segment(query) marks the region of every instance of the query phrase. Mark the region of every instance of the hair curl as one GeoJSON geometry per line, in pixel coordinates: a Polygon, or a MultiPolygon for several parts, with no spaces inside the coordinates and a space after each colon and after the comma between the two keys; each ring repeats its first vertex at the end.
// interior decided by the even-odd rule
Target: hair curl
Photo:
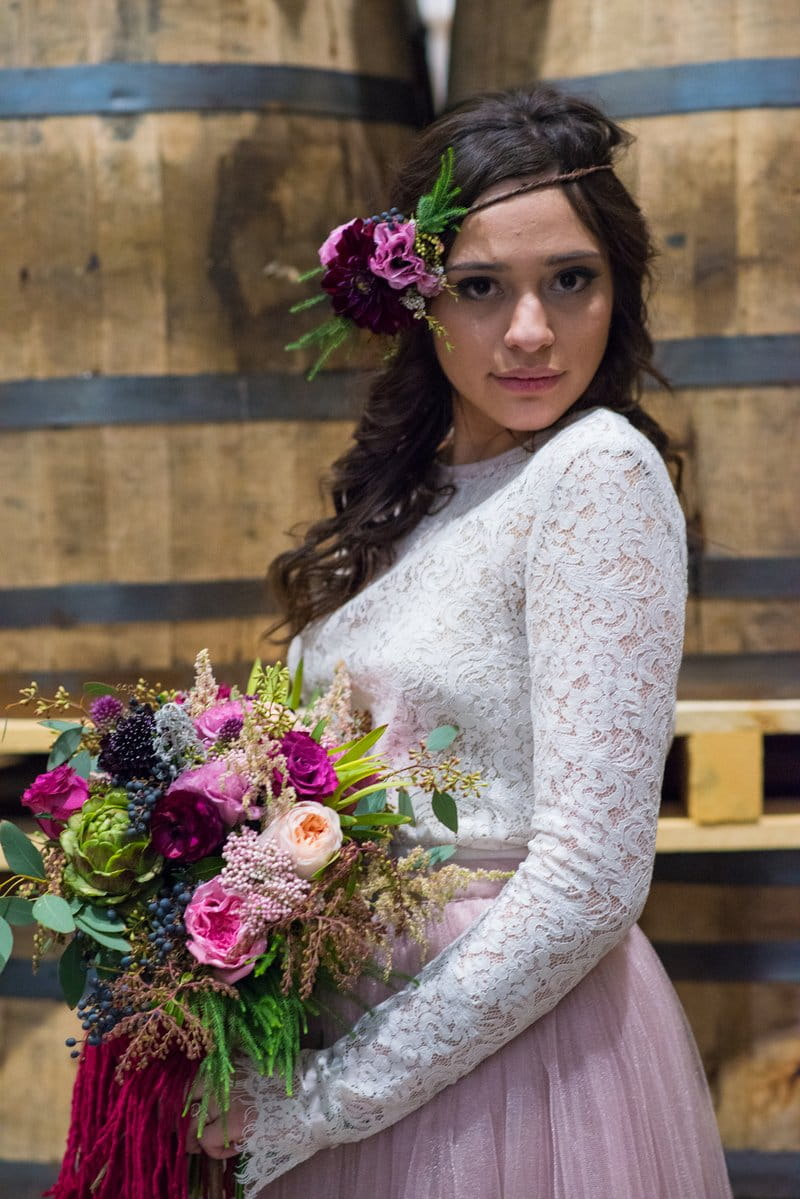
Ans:
{"type": "MultiPolygon", "coordinates": [[[[436,454],[453,420],[451,388],[437,361],[431,333],[422,320],[400,334],[388,367],[374,379],[349,450],[334,463],[327,483],[335,514],[310,526],[301,545],[276,557],[268,574],[271,592],[284,614],[270,632],[286,627],[290,636],[347,601],[393,561],[395,543],[453,493],[437,474],[436,454]]],[[[543,85],[531,89],[476,96],[446,113],[421,134],[395,182],[391,200],[401,211],[412,212],[419,197],[431,189],[445,148],[454,146],[456,183],[460,188],[459,203],[470,205],[489,187],[513,177],[564,173],[584,167],[612,163],[615,154],[634,139],[589,102],[543,85]]],[[[668,384],[652,363],[653,344],[646,326],[646,299],[654,250],[641,210],[613,171],[599,171],[561,186],[577,215],[606,251],[613,278],[613,304],[608,343],[596,375],[569,412],[601,405],[625,415],[671,462],[676,460],[664,431],[639,405],[644,374],[668,384]]],[[[444,239],[447,254],[457,233],[452,229],[444,239]]]]}

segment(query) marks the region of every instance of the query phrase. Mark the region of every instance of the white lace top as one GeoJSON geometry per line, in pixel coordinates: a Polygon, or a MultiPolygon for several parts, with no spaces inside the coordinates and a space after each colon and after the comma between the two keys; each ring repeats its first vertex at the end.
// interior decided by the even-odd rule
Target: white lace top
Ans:
{"type": "MultiPolygon", "coordinates": [[[[682,639],[686,581],[684,521],[665,468],[655,448],[620,415],[598,408],[536,438],[534,454],[519,448],[485,461],[448,469],[457,491],[441,512],[425,518],[401,544],[395,565],[337,611],[304,632],[302,649],[308,685],[328,681],[337,662],[344,660],[357,687],[356,700],[392,732],[381,744],[391,758],[444,722],[462,729],[457,745],[463,769],[479,771],[488,784],[478,801],[459,801],[459,847],[490,852],[510,845],[526,858],[483,917],[423,969],[417,986],[404,988],[359,1020],[353,1032],[323,1051],[304,1051],[294,1095],[287,1099],[282,1081],[245,1073],[240,1088],[252,1105],[245,1144],[250,1194],[320,1149],[375,1134],[420,1106],[551,1009],[622,938],[641,912],[651,876],[661,776],[670,736],[682,639]]],[[[454,839],[417,797],[417,828],[400,830],[404,840],[435,844],[454,839]]]]}

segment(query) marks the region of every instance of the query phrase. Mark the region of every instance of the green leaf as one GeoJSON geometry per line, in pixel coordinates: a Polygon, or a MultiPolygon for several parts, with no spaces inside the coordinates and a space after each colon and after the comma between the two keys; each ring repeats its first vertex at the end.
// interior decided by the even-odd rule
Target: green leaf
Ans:
{"type": "Polygon", "coordinates": [[[456,845],[441,845],[434,847],[428,851],[428,859],[431,866],[436,865],[448,859],[453,856],[456,850],[456,845]]]}
{"type": "Polygon", "coordinates": [[[6,920],[0,917],[0,971],[2,971],[10,958],[13,950],[13,932],[6,920]]]}
{"type": "Polygon", "coordinates": [[[33,900],[23,898],[15,896],[11,896],[0,899],[0,917],[4,918],[9,924],[19,926],[34,924],[36,920],[32,913],[33,900]]]}
{"type": "Polygon", "coordinates": [[[313,278],[318,277],[324,274],[326,268],[321,265],[309,269],[302,273],[297,278],[297,283],[303,283],[313,278]]]}
{"type": "Polygon", "coordinates": [[[74,931],[76,926],[74,918],[67,901],[61,897],[46,893],[35,900],[32,911],[39,924],[56,932],[66,934],[74,931]]]}
{"type": "Polygon", "coordinates": [[[460,730],[455,726],[451,725],[442,725],[434,729],[428,736],[426,742],[426,748],[431,752],[439,752],[449,747],[458,735],[460,730]]]}
{"type": "Polygon", "coordinates": [[[202,859],[192,864],[186,869],[185,874],[186,878],[192,882],[206,881],[214,877],[220,873],[225,865],[224,860],[219,856],[215,856],[202,859]]]}
{"type": "Polygon", "coordinates": [[[354,810],[354,814],[358,816],[367,813],[377,813],[384,810],[386,803],[386,790],[384,787],[371,793],[364,794],[357,804],[354,810]]]}
{"type": "Polygon", "coordinates": [[[118,689],[110,685],[99,682],[88,682],[83,684],[83,691],[86,696],[94,697],[98,697],[106,695],[116,695],[118,689]]]}
{"type": "Polygon", "coordinates": [[[50,770],[68,761],[77,750],[83,735],[83,728],[79,726],[64,731],[57,739],[53,745],[48,760],[47,769],[50,770]]]}
{"type": "Polygon", "coordinates": [[[293,314],[306,310],[328,299],[328,295],[325,291],[300,301],[290,307],[289,312],[293,314]]]}
{"type": "Polygon", "coordinates": [[[84,749],[75,754],[71,761],[71,765],[75,772],[84,779],[88,779],[89,775],[94,768],[96,768],[97,758],[92,757],[88,750],[84,749]]]}
{"type": "Polygon", "coordinates": [[[388,812],[377,812],[379,813],[365,814],[357,817],[357,822],[354,828],[397,825],[408,823],[408,818],[400,813],[388,812]]]}
{"type": "Polygon", "coordinates": [[[458,816],[456,804],[452,796],[445,792],[434,791],[432,798],[432,808],[435,815],[446,827],[454,833],[458,833],[458,816]]]}
{"type": "Polygon", "coordinates": [[[61,732],[71,729],[80,728],[80,724],[73,721],[58,720],[52,719],[38,721],[38,723],[43,726],[61,732]]]}
{"type": "Polygon", "coordinates": [[[404,787],[398,790],[398,810],[402,815],[406,816],[412,825],[416,824],[414,809],[408,792],[404,787]]]}
{"type": "Polygon", "coordinates": [[[372,748],[382,736],[386,729],[386,724],[372,730],[368,733],[355,741],[347,743],[343,748],[345,752],[336,760],[336,768],[343,766],[364,756],[368,750],[372,748]]]}
{"type": "Polygon", "coordinates": [[[74,1008],[82,997],[85,987],[87,970],[83,962],[78,942],[74,939],[66,948],[58,962],[58,975],[63,994],[66,1002],[70,1008],[74,1008]]]}
{"type": "Polygon", "coordinates": [[[246,688],[246,694],[251,695],[255,693],[255,689],[263,669],[262,663],[260,658],[256,658],[251,669],[246,688]]]}
{"type": "Polygon", "coordinates": [[[100,945],[121,953],[129,952],[131,947],[129,942],[125,938],[113,936],[100,931],[83,919],[82,915],[78,914],[75,918],[75,924],[93,940],[100,945]]]}
{"type": "Polygon", "coordinates": [[[329,721],[329,717],[324,717],[319,720],[311,732],[310,735],[313,740],[319,743],[320,740],[325,728],[329,721]]]}
{"type": "Polygon", "coordinates": [[[44,879],[44,866],[42,857],[38,850],[19,828],[10,822],[5,820],[0,823],[0,842],[9,867],[13,872],[30,877],[44,879]]]}
{"type": "Polygon", "coordinates": [[[287,701],[287,705],[293,710],[297,708],[301,701],[304,670],[304,663],[302,657],[298,663],[292,682],[290,694],[287,701]]]}
{"type": "Polygon", "coordinates": [[[112,935],[121,935],[124,930],[124,923],[115,915],[110,914],[114,909],[104,909],[87,905],[78,912],[73,912],[76,919],[80,918],[80,922],[85,927],[112,935]]]}

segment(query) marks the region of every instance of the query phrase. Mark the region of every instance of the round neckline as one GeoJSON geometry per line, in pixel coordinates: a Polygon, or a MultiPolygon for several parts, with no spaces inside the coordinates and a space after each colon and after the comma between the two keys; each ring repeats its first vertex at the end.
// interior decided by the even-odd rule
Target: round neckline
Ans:
{"type": "Polygon", "coordinates": [[[447,479],[453,482],[488,477],[507,466],[516,466],[531,458],[537,450],[565,427],[597,411],[598,406],[588,409],[584,409],[569,414],[545,429],[537,431],[526,441],[492,457],[468,463],[456,464],[438,463],[439,468],[447,479]]]}

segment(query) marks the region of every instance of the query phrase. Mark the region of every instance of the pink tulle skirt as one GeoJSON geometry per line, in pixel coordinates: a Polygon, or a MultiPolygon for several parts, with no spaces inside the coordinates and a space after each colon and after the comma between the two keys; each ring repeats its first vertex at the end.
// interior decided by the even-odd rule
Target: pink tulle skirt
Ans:
{"type": "MultiPolygon", "coordinates": [[[[697,1048],[676,994],[646,936],[636,927],[551,1011],[468,1074],[396,1124],[364,1140],[322,1151],[261,1190],[259,1199],[570,1199],[730,1199],[731,1193],[708,1088],[697,1048]]],[[[440,951],[478,918],[500,889],[498,884],[474,884],[467,896],[448,905],[443,921],[432,929],[429,957],[440,951]]],[[[395,961],[397,970],[412,973],[419,967],[412,948],[404,948],[395,961]]],[[[364,997],[373,1003],[381,997],[374,991],[364,997]]],[[[327,1031],[330,1038],[341,1035],[341,1028],[327,1031]]]]}

